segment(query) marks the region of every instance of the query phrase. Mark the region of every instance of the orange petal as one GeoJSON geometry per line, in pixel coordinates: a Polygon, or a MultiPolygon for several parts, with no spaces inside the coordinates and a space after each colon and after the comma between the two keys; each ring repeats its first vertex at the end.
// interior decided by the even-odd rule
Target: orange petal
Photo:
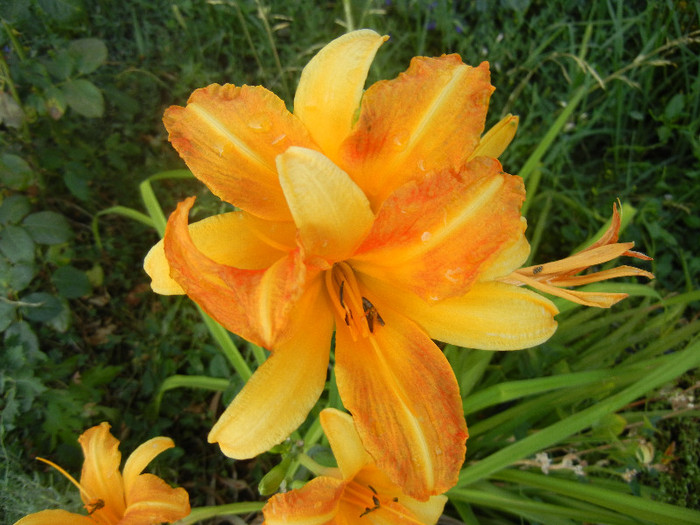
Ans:
{"type": "Polygon", "coordinates": [[[191,96],[186,107],[172,106],[166,111],[163,119],[171,142],[196,177],[207,185],[220,198],[257,216],[275,220],[289,220],[290,214],[279,185],[274,158],[292,145],[314,148],[314,144],[303,124],[287,110],[282,100],[262,87],[219,85],[215,84],[195,91],[191,96]]]}
{"type": "Polygon", "coordinates": [[[95,499],[102,499],[105,506],[94,511],[94,515],[110,523],[117,523],[123,515],[125,508],[125,496],[120,471],[121,455],[118,449],[119,441],[110,434],[110,424],[104,422],[85,431],[79,438],[85,459],[83,465],[80,483],[88,494],[81,493],[82,500],[86,504],[94,503],[95,499]]]}
{"type": "Polygon", "coordinates": [[[370,229],[374,219],[369,203],[362,191],[350,178],[324,155],[313,150],[295,147],[291,147],[284,154],[277,156],[277,164],[282,187],[306,252],[312,255],[322,257],[333,262],[345,259],[351,254],[370,229]]]}
{"type": "MultiPolygon", "coordinates": [[[[546,281],[540,281],[525,275],[518,274],[520,283],[526,284],[540,291],[583,305],[593,307],[608,308],[629,296],[625,293],[595,292],[586,292],[564,288],[550,284],[546,281]]],[[[555,277],[554,282],[557,282],[555,277]]]]}
{"type": "Polygon", "coordinates": [[[239,459],[254,457],[282,441],[302,423],[322,392],[325,384],[333,322],[325,294],[321,294],[321,279],[317,279],[309,288],[300,302],[296,310],[292,312],[293,322],[291,338],[276,349],[262,366],[258,369],[222,415],[209,433],[208,439],[210,443],[218,442],[224,454],[239,459]]]}
{"type": "Polygon", "coordinates": [[[126,461],[123,471],[123,483],[125,488],[125,492],[128,494],[137,478],[146,467],[157,455],[170,448],[174,448],[174,443],[172,439],[160,436],[150,439],[142,444],[130,454],[126,461]]]}
{"type": "MultiPolygon", "coordinates": [[[[502,173],[500,163],[494,159],[479,157],[470,162],[457,174],[446,171],[431,174],[418,183],[410,183],[396,191],[382,206],[372,230],[358,250],[351,263],[358,271],[395,284],[403,289],[408,289],[426,299],[436,300],[464,294],[496,260],[501,267],[504,261],[498,255],[517,243],[522,236],[526,225],[521,219],[520,209],[525,193],[521,178],[502,173]]],[[[522,263],[519,256],[510,258],[510,272],[522,263]]]]}
{"type": "Polygon", "coordinates": [[[328,157],[335,160],[338,148],[349,133],[362,96],[365,82],[369,68],[379,47],[388,39],[371,30],[365,29],[348,33],[334,40],[321,49],[303,69],[294,100],[294,114],[302,120],[316,142],[328,157]]]}
{"type": "Polygon", "coordinates": [[[471,155],[470,159],[479,156],[485,156],[494,158],[498,158],[503,153],[514,137],[517,130],[519,117],[509,114],[491,128],[487,133],[483,135],[477,147],[471,155]]]}
{"type": "Polygon", "coordinates": [[[375,462],[365,449],[360,439],[351,416],[338,410],[329,408],[321,411],[320,418],[321,424],[330,444],[337,463],[344,479],[350,479],[364,467],[375,462]]]}
{"type": "Polygon", "coordinates": [[[172,523],[189,515],[190,511],[189,496],[183,488],[173,488],[161,479],[151,474],[142,474],[137,477],[127,495],[128,506],[125,515],[118,525],[148,525],[165,522],[172,523]]]}
{"type": "Polygon", "coordinates": [[[307,272],[298,250],[289,253],[265,270],[245,270],[217,263],[198,250],[189,234],[188,223],[188,213],[195,199],[190,198],[180,203],[169,219],[164,238],[164,246],[172,277],[185,291],[198,304],[211,316],[229,330],[259,345],[271,348],[279,339],[289,323],[289,313],[302,293],[307,279],[307,272]]]}
{"type": "MultiPolygon", "coordinates": [[[[267,268],[294,248],[295,225],[290,222],[278,222],[261,220],[245,212],[233,212],[212,216],[189,225],[189,234],[196,248],[214,262],[243,269],[260,269],[267,268]]],[[[154,292],[165,295],[184,294],[182,287],[170,277],[170,266],[165,255],[164,241],[162,240],[151,248],[144,261],[144,268],[152,280],[151,286],[154,292]]]]}
{"type": "Polygon", "coordinates": [[[350,525],[354,521],[335,521],[334,519],[338,511],[338,505],[345,486],[342,480],[326,477],[319,477],[308,482],[303,488],[294,490],[283,494],[278,494],[270,498],[263,509],[263,513],[266,525],[283,525],[287,524],[302,525],[322,525],[327,524],[350,525]]]}
{"type": "Polygon", "coordinates": [[[556,329],[557,324],[553,317],[559,312],[552,302],[536,293],[520,287],[499,282],[485,282],[475,283],[466,295],[435,302],[428,302],[409,292],[375,280],[363,279],[375,294],[421,326],[431,338],[460,346],[485,350],[516,350],[535,346],[542,343],[551,337],[556,329]]]}
{"type": "Polygon", "coordinates": [[[464,64],[457,54],[436,58],[417,57],[412,60],[409,69],[395,80],[376,82],[366,92],[362,100],[359,119],[351,134],[341,147],[339,163],[367,194],[375,210],[388,195],[409,180],[419,179],[427,172],[460,167],[478,145],[484,125],[490,95],[493,90],[489,78],[488,64],[484,63],[475,69],[464,64]]]}
{"type": "Polygon", "coordinates": [[[14,525],[95,525],[95,521],[86,516],[73,513],[62,510],[46,510],[28,515],[16,522],[14,525]]]}
{"type": "Polygon", "coordinates": [[[353,341],[349,331],[342,320],[336,321],[336,369],[338,388],[344,404],[353,415],[357,431],[365,447],[380,469],[407,494],[419,500],[427,500],[428,496],[443,493],[455,484],[464,458],[467,434],[456,379],[445,357],[425,333],[409,320],[367,295],[384,321],[384,327],[376,324],[372,335],[353,341]]]}

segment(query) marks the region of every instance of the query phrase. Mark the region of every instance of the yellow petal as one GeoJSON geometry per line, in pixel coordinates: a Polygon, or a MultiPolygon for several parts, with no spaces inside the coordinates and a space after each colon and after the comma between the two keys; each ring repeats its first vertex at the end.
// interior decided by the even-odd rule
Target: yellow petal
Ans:
{"type": "Polygon", "coordinates": [[[373,333],[368,337],[353,341],[349,330],[342,321],[336,321],[336,373],[338,388],[345,407],[352,413],[357,431],[367,451],[375,460],[378,468],[386,473],[393,483],[403,488],[405,493],[419,500],[427,500],[429,496],[443,493],[455,484],[464,458],[467,434],[458,387],[454,374],[444,355],[422,330],[413,323],[375,299],[369,292],[364,292],[384,321],[384,326],[375,324],[373,333]]]}
{"type": "Polygon", "coordinates": [[[499,282],[482,282],[474,284],[467,294],[463,296],[430,303],[411,293],[374,280],[367,279],[367,285],[384,300],[417,323],[434,339],[465,347],[487,350],[515,350],[535,346],[544,342],[555,333],[557,324],[553,317],[559,312],[552,302],[536,293],[520,287],[499,282]]]}
{"type": "Polygon", "coordinates": [[[63,510],[46,510],[28,515],[13,524],[16,525],[95,525],[95,521],[86,516],[68,512],[63,510]]]}
{"type": "Polygon", "coordinates": [[[288,112],[282,100],[262,87],[215,85],[196,90],[191,96],[186,107],[171,106],[166,112],[163,119],[172,144],[196,177],[207,185],[220,198],[257,216],[273,220],[289,220],[290,216],[278,181],[274,158],[292,145],[312,148],[316,146],[301,121],[288,112]]]}
{"type": "Polygon", "coordinates": [[[120,470],[121,455],[118,449],[119,441],[110,434],[110,424],[104,422],[87,430],[79,438],[85,459],[83,465],[80,484],[87,491],[88,495],[80,493],[84,504],[94,503],[95,499],[101,499],[105,506],[94,511],[95,516],[112,523],[117,523],[125,511],[125,497],[120,470]]]}
{"type": "Polygon", "coordinates": [[[269,348],[280,340],[289,323],[289,313],[299,299],[309,276],[298,249],[287,254],[267,269],[248,270],[220,264],[199,251],[189,234],[188,213],[195,199],[190,198],[180,203],[169,219],[164,238],[164,245],[171,276],[197,304],[227,329],[259,345],[269,348]]]}
{"type": "Polygon", "coordinates": [[[302,423],[324,389],[328,363],[333,321],[325,294],[321,293],[321,280],[317,279],[309,288],[293,315],[292,337],[273,351],[269,358],[254,374],[219,419],[210,432],[208,438],[210,443],[219,443],[223,453],[232,458],[241,459],[254,457],[282,441],[302,423]]]}
{"type": "MultiPolygon", "coordinates": [[[[245,212],[233,212],[213,216],[189,225],[189,234],[196,248],[214,262],[243,269],[262,269],[270,266],[277,260],[284,256],[284,251],[291,251],[294,247],[294,225],[290,222],[277,222],[260,220],[245,212]]],[[[144,269],[152,280],[151,286],[154,292],[165,295],[184,294],[182,287],[170,277],[170,266],[165,255],[163,239],[151,248],[144,261],[144,269]]]]}
{"type": "Polygon", "coordinates": [[[365,466],[374,462],[372,458],[366,451],[360,439],[351,416],[336,409],[323,409],[320,415],[320,420],[325,434],[328,439],[340,470],[344,479],[350,479],[365,466]]]}
{"type": "Polygon", "coordinates": [[[377,50],[388,37],[383,37],[371,30],[365,29],[348,33],[332,41],[319,51],[303,70],[294,100],[294,114],[302,120],[321,149],[328,157],[335,160],[339,145],[350,132],[355,114],[360,103],[367,74],[377,50]]]}
{"type": "Polygon", "coordinates": [[[174,443],[172,439],[163,436],[150,439],[142,444],[130,454],[126,461],[123,471],[123,481],[126,493],[128,494],[136,479],[150,462],[159,454],[168,449],[174,447],[174,443]]]}
{"type": "Polygon", "coordinates": [[[312,150],[292,146],[284,154],[277,156],[277,163],[281,185],[300,235],[303,246],[309,254],[329,259],[333,262],[345,259],[359,244],[371,227],[374,217],[367,199],[358,186],[341,170],[322,154],[312,150]]]}
{"type": "MultiPolygon", "coordinates": [[[[504,264],[498,254],[507,250],[522,237],[526,223],[521,220],[520,209],[526,193],[521,179],[503,172],[497,160],[479,156],[457,173],[447,170],[430,174],[418,183],[406,184],[385,201],[369,234],[354,256],[351,264],[359,271],[413,292],[428,300],[437,300],[464,294],[493,263],[504,264]]],[[[522,263],[517,259],[511,255],[510,263],[522,263]]],[[[510,272],[519,266],[510,266],[510,272]]]]}
{"type": "MultiPolygon", "coordinates": [[[[270,498],[263,509],[263,513],[266,525],[314,525],[335,524],[334,519],[338,511],[338,506],[345,484],[342,480],[326,477],[319,477],[307,483],[303,488],[282,494],[278,494],[270,498]]],[[[337,524],[350,525],[354,521],[341,521],[337,524]]]]}
{"type": "Polygon", "coordinates": [[[482,137],[477,147],[469,159],[479,156],[484,156],[497,158],[503,153],[514,137],[518,127],[519,117],[508,114],[485,134],[482,137]]]}
{"type": "Polygon", "coordinates": [[[377,82],[367,90],[362,100],[359,119],[351,134],[341,147],[339,164],[366,193],[376,211],[384,199],[407,181],[419,179],[429,172],[461,167],[477,146],[484,126],[490,94],[493,90],[489,80],[488,64],[484,63],[475,69],[464,64],[457,54],[436,58],[417,57],[412,60],[409,69],[394,80],[377,82]]]}
{"type": "Polygon", "coordinates": [[[136,477],[127,495],[128,505],[124,516],[118,525],[151,525],[164,522],[171,523],[188,516],[190,512],[189,496],[183,488],[173,488],[161,479],[151,474],[143,474],[136,477]]]}

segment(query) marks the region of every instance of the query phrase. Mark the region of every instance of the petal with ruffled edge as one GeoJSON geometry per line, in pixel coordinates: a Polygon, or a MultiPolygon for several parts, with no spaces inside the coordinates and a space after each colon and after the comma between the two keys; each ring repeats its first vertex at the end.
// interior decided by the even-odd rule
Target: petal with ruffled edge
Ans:
{"type": "Polygon", "coordinates": [[[81,515],[58,509],[46,510],[31,514],[20,519],[13,525],[95,525],[95,521],[86,516],[81,515]]]}
{"type": "Polygon", "coordinates": [[[135,450],[130,454],[125,463],[122,475],[125,491],[128,495],[136,479],[151,461],[162,452],[175,446],[172,439],[160,436],[151,439],[143,443],[135,450]]]}
{"type": "Polygon", "coordinates": [[[371,30],[365,29],[348,33],[334,40],[321,49],[303,69],[294,100],[294,114],[302,120],[316,142],[328,157],[335,160],[339,144],[349,135],[362,95],[365,82],[369,68],[379,47],[388,39],[371,30]]]}
{"type": "Polygon", "coordinates": [[[169,133],[169,140],[196,177],[204,183],[221,199],[260,217],[272,220],[290,220],[290,215],[278,181],[274,158],[292,145],[315,148],[315,144],[299,119],[287,111],[284,102],[266,88],[215,84],[192,92],[186,107],[172,106],[165,112],[163,121],[169,133]]]}
{"type": "Polygon", "coordinates": [[[319,277],[311,284],[291,316],[295,323],[290,327],[292,334],[290,339],[275,349],[268,359],[254,374],[219,419],[210,432],[208,438],[210,443],[218,442],[224,455],[238,459],[252,458],[282,441],[302,423],[324,389],[329,359],[330,340],[333,328],[333,320],[327,298],[321,287],[322,281],[319,277]]]}
{"type": "Polygon", "coordinates": [[[357,247],[372,226],[374,216],[370,208],[369,202],[362,191],[347,175],[321,153],[304,148],[290,147],[285,153],[276,157],[280,182],[298,230],[302,245],[309,255],[321,257],[329,262],[335,262],[347,258],[357,247]]]}
{"type": "Polygon", "coordinates": [[[122,476],[119,471],[121,460],[121,454],[118,449],[120,443],[109,431],[110,427],[108,423],[104,422],[85,431],[78,439],[85,457],[81,475],[80,484],[87,491],[87,495],[81,491],[81,498],[86,505],[94,504],[97,499],[104,501],[104,506],[95,510],[92,514],[97,518],[110,523],[118,523],[125,511],[125,496],[123,488],[122,476]]]}
{"type": "Polygon", "coordinates": [[[282,494],[278,494],[270,498],[263,509],[263,513],[266,525],[283,525],[287,524],[302,525],[319,525],[341,523],[346,523],[345,521],[337,522],[335,520],[341,496],[346,484],[341,480],[328,477],[320,477],[310,481],[302,488],[282,494]]]}
{"type": "Polygon", "coordinates": [[[475,68],[463,64],[458,54],[437,58],[416,57],[412,59],[409,69],[394,80],[377,82],[368,88],[363,97],[359,119],[348,139],[341,146],[339,164],[367,194],[375,210],[388,195],[409,180],[414,180],[432,171],[460,167],[478,145],[484,124],[492,87],[487,62],[475,68]]]}
{"type": "Polygon", "coordinates": [[[482,282],[474,284],[464,296],[433,302],[427,302],[406,290],[398,289],[390,284],[368,278],[362,278],[373,293],[421,326],[431,338],[464,347],[486,350],[517,350],[538,345],[550,338],[556,330],[557,324],[553,317],[559,312],[550,300],[530,290],[499,282],[482,282]]]}
{"type": "Polygon", "coordinates": [[[127,494],[128,507],[119,525],[148,525],[165,522],[172,523],[189,515],[190,511],[189,496],[183,488],[172,488],[164,481],[156,476],[149,474],[141,474],[135,478],[127,494]]]}
{"type": "MultiPolygon", "coordinates": [[[[197,250],[214,262],[242,269],[261,269],[266,268],[295,248],[295,227],[293,223],[261,220],[243,211],[220,214],[189,224],[189,234],[197,250]]],[[[163,239],[151,248],[144,261],[144,269],[152,280],[151,286],[154,292],[166,295],[184,294],[182,287],[170,277],[170,267],[165,254],[163,239]]]]}
{"type": "Polygon", "coordinates": [[[165,253],[170,267],[170,275],[195,302],[217,321],[229,330],[259,345],[271,348],[279,342],[289,323],[289,314],[302,293],[308,276],[299,251],[294,250],[268,268],[261,270],[245,270],[217,263],[198,250],[189,234],[188,213],[194,201],[192,197],[180,203],[168,220],[164,240],[165,253]]]}
{"type": "Polygon", "coordinates": [[[336,341],[336,374],[339,391],[344,404],[353,415],[357,431],[366,449],[392,481],[403,488],[406,494],[423,501],[430,496],[444,492],[455,485],[464,456],[467,431],[462,412],[458,386],[452,370],[444,355],[420,328],[373,297],[370,292],[364,292],[384,321],[384,326],[375,325],[373,334],[353,342],[350,332],[342,320],[337,320],[336,341]]]}
{"type": "MultiPolygon", "coordinates": [[[[495,159],[480,157],[473,160],[457,173],[446,171],[430,174],[418,183],[408,183],[387,199],[379,212],[372,230],[353,257],[351,264],[356,270],[413,292],[427,300],[437,300],[464,294],[501,252],[517,242],[524,232],[525,224],[521,219],[520,209],[526,193],[521,178],[501,172],[501,164],[495,159]]],[[[513,257],[511,271],[523,262],[513,257]]]]}

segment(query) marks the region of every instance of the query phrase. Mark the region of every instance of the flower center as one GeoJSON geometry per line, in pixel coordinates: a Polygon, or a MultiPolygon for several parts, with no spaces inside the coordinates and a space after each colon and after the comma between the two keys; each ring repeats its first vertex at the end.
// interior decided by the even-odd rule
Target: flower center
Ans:
{"type": "Polygon", "coordinates": [[[362,295],[358,282],[350,265],[344,262],[334,263],[331,269],[325,272],[325,280],[328,293],[337,315],[349,328],[353,341],[357,341],[360,337],[365,338],[374,333],[377,328],[385,324],[380,314],[368,298],[362,295]]]}
{"type": "Polygon", "coordinates": [[[370,485],[365,485],[355,482],[351,482],[347,484],[342,497],[346,502],[352,505],[364,509],[358,517],[362,517],[382,508],[382,503],[393,502],[399,502],[397,497],[391,498],[380,496],[377,491],[370,485]]]}

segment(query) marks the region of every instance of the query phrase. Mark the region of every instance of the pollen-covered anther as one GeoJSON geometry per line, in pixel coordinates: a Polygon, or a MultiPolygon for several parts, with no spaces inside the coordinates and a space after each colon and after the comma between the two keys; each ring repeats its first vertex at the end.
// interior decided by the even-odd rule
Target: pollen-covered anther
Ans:
{"type": "Polygon", "coordinates": [[[351,267],[346,262],[335,263],[325,274],[326,287],[337,315],[349,328],[353,341],[357,341],[361,337],[367,337],[375,332],[378,326],[384,326],[385,322],[371,301],[361,294],[357,280],[351,267]]]}

